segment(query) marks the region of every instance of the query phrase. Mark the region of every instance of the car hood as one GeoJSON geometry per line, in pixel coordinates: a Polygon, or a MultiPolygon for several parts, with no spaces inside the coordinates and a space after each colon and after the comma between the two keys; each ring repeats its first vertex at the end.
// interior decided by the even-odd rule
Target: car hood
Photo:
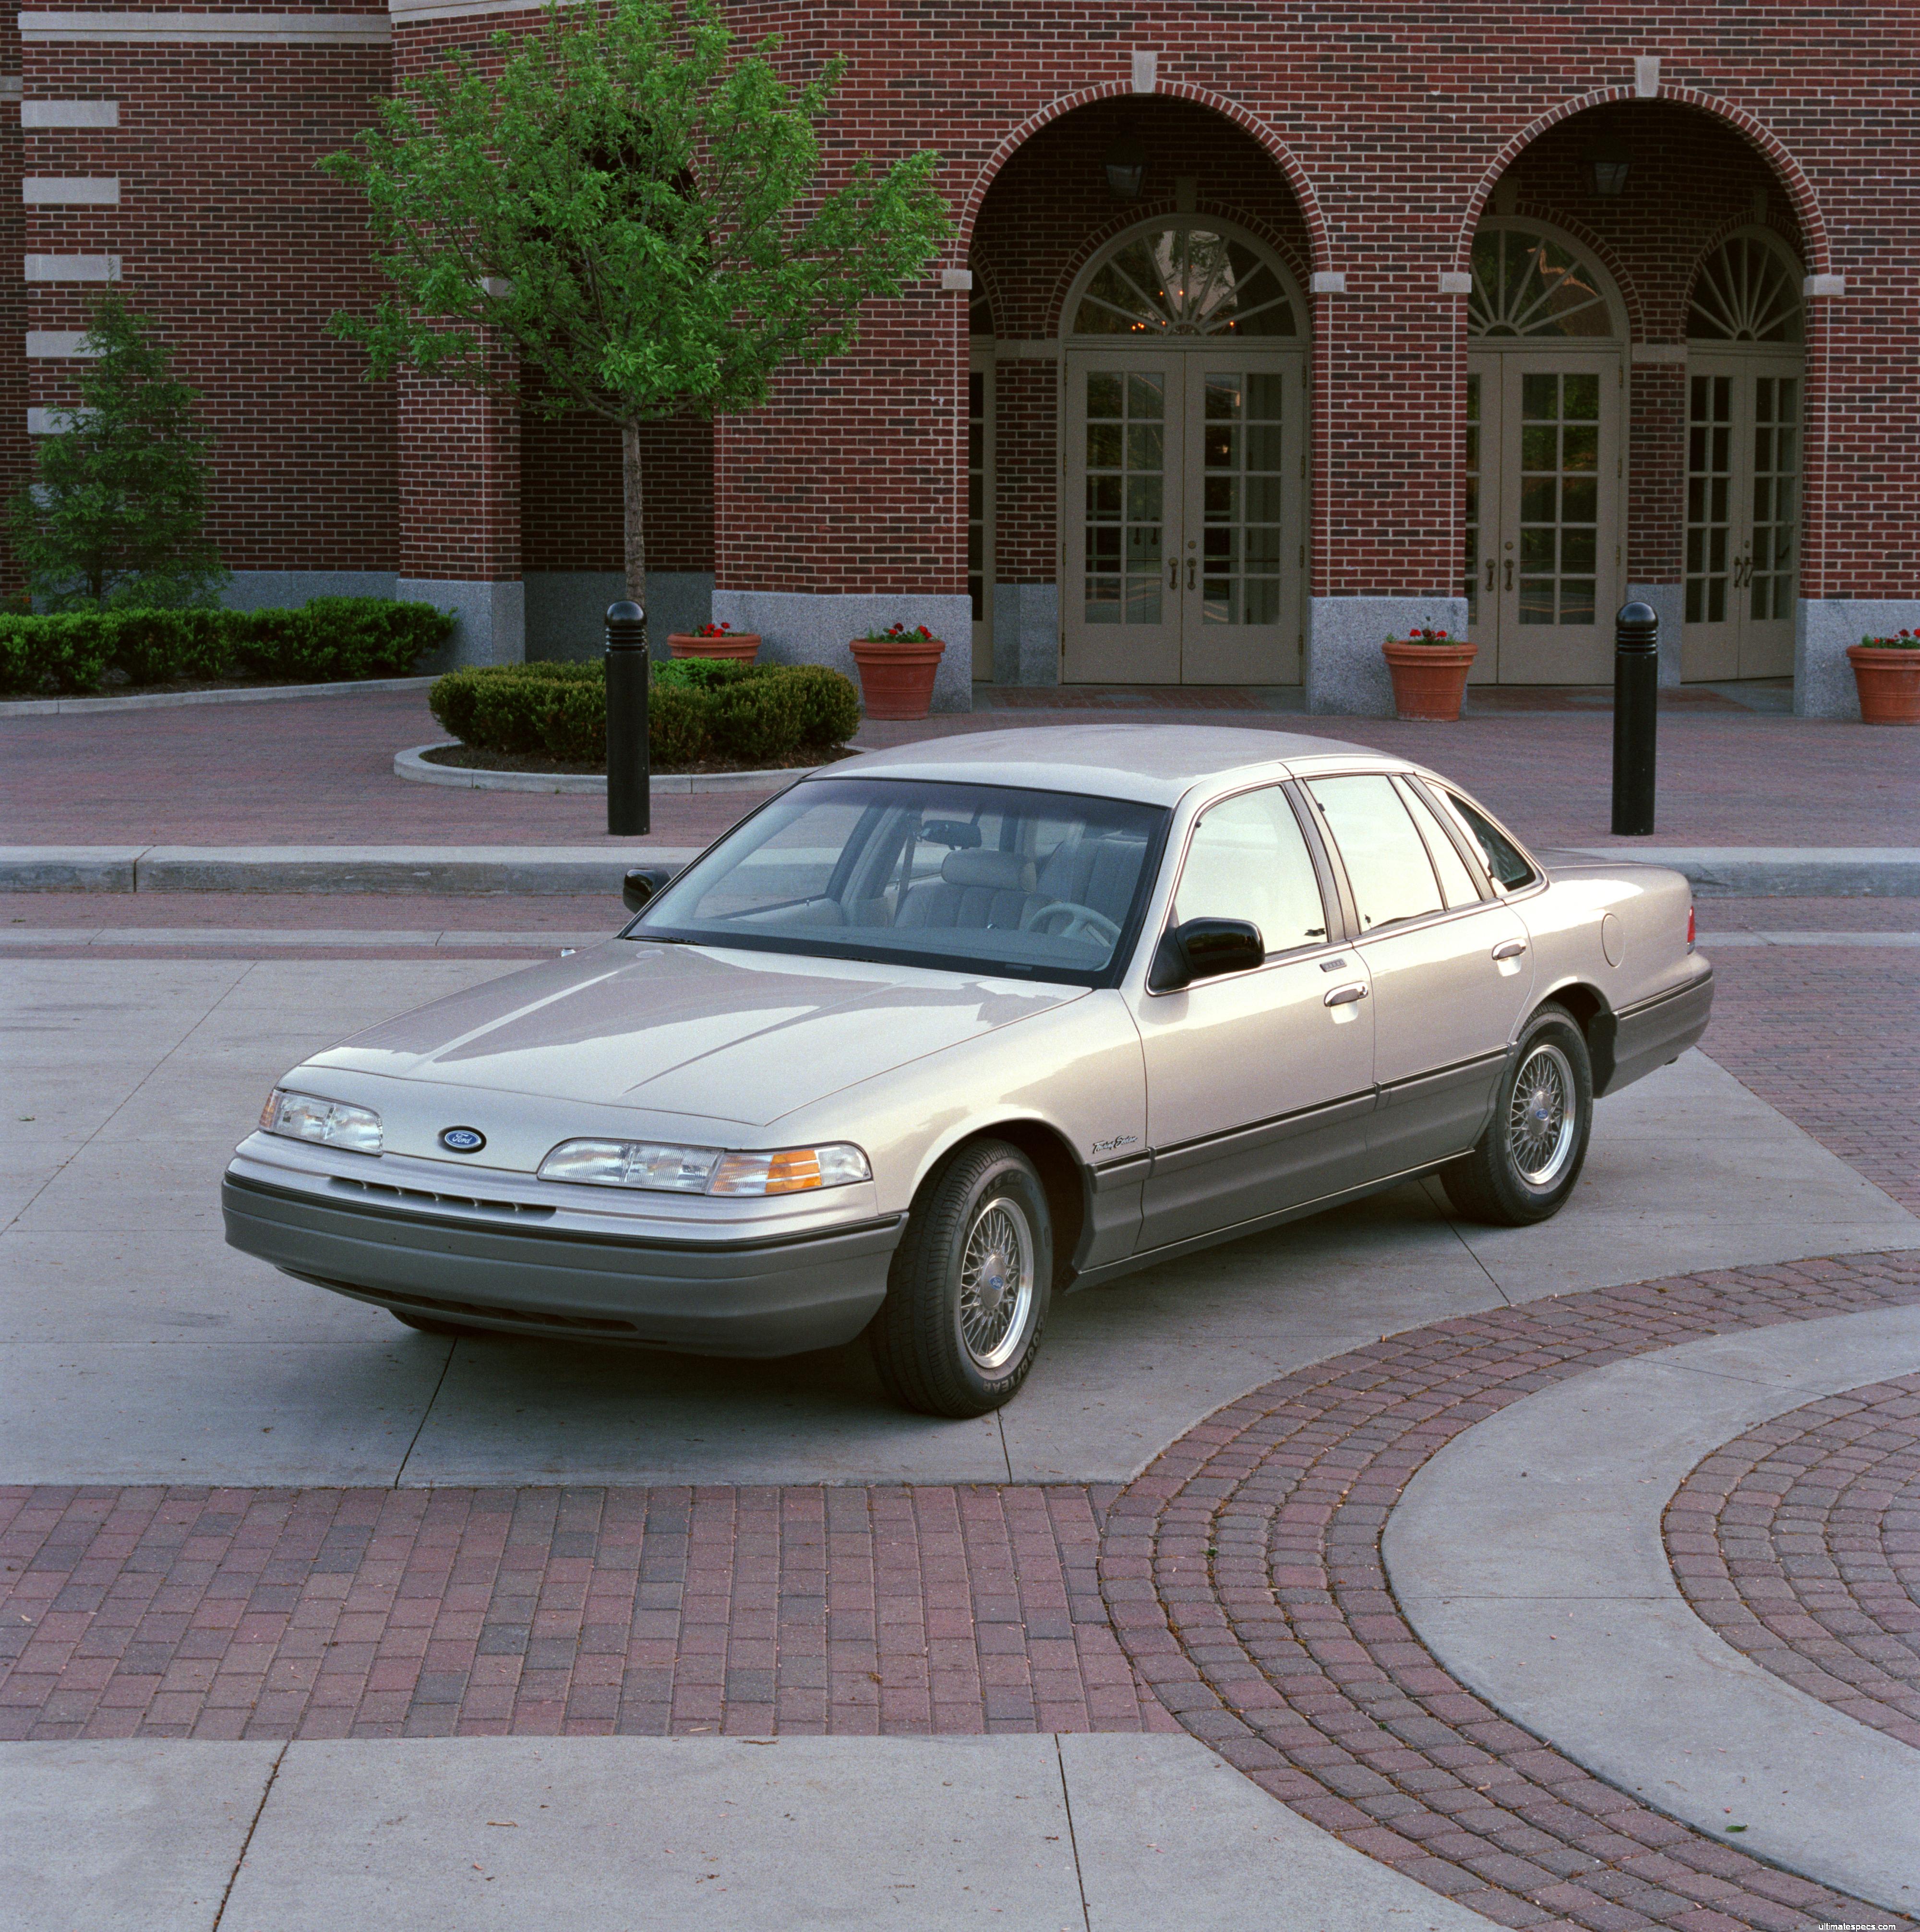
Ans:
{"type": "Polygon", "coordinates": [[[455,994],[355,1036],[306,1064],[463,1086],[765,1124],[812,1102],[903,1064],[1084,998],[1083,988],[1032,985],[903,966],[705,947],[615,940],[455,994]]]}

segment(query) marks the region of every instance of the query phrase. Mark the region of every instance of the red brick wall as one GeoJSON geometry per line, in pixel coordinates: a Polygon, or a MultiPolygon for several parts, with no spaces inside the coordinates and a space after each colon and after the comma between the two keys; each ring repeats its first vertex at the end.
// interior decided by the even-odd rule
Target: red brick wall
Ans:
{"type": "MultiPolygon", "coordinates": [[[[33,43],[23,50],[26,98],[118,99],[118,128],[30,130],[23,136],[26,171],[34,175],[119,177],[119,208],[26,209],[24,239],[8,252],[13,286],[20,254],[119,254],[128,297],[158,319],[179,374],[204,392],[203,418],[215,436],[210,532],[231,568],[392,570],[397,562],[394,409],[390,386],[366,384],[360,352],[324,332],[329,314],[365,299],[371,281],[364,212],[357,197],[315,170],[319,158],[348,144],[387,83],[388,53],[382,46],[33,43]]],[[[25,292],[25,328],[84,329],[102,290],[98,285],[35,284],[25,292]]],[[[41,361],[25,366],[29,403],[56,407],[72,400],[71,364],[41,361]]],[[[9,220],[20,218],[16,185],[6,190],[9,220]]],[[[7,324],[7,350],[19,354],[20,328],[7,324]]],[[[9,110],[10,141],[22,141],[17,116],[9,110]]]]}
{"type": "MultiPolygon", "coordinates": [[[[602,418],[584,415],[549,419],[529,415],[521,422],[522,567],[533,571],[618,571],[623,568],[621,456],[619,430],[602,418]]],[[[711,572],[714,558],[714,432],[710,422],[690,420],[648,424],[643,430],[643,508],[648,568],[666,572],[711,572]]]]}
{"type": "MultiPolygon", "coordinates": [[[[1437,294],[1437,274],[1458,268],[1495,180],[1516,160],[1521,208],[1585,225],[1627,282],[1645,340],[1675,341],[1689,264],[1768,185],[1770,221],[1797,240],[1809,270],[1846,277],[1845,297],[1818,304],[1809,350],[1807,590],[1899,597],[1920,589],[1920,448],[1912,429],[1920,337],[1911,268],[1920,205],[1914,173],[1915,18],[1909,5],[1688,4],[1570,10],[1534,0],[1481,13],[1345,0],[1291,0],[1238,13],[1146,0],[1124,12],[1080,0],[1009,12],[987,0],[887,0],[862,11],[759,0],[734,10],[744,38],[779,32],[795,74],[837,50],[854,62],[828,136],[830,165],[936,146],[960,230],[944,266],[978,256],[1012,328],[1044,332],[1076,243],[1109,211],[1086,162],[1097,116],[1134,118],[1150,135],[1151,194],[1176,172],[1220,178],[1307,267],[1344,272],[1348,292],[1316,298],[1314,586],[1320,592],[1447,590],[1456,574],[1464,304],[1437,294]],[[1582,185],[1581,160],[1604,133],[1619,136],[1634,162],[1627,196],[1603,204],[1582,185]],[[1128,92],[1133,50],[1158,52],[1158,94],[1128,92]],[[1662,58],[1659,102],[1630,99],[1640,55],[1662,58]],[[1163,138],[1206,158],[1171,166],[1152,152],[1163,138]],[[1084,123],[1061,115],[1104,99],[1084,123]]],[[[220,434],[215,530],[234,564],[514,574],[520,436],[476,402],[398,399],[359,382],[358,355],[322,332],[329,310],[367,298],[370,274],[360,210],[311,164],[348,139],[391,70],[380,48],[34,44],[20,56],[28,96],[119,98],[123,127],[28,136],[32,172],[119,175],[119,209],[29,213],[20,251],[122,253],[132,288],[159,314],[220,434]]],[[[963,586],[965,297],[939,291],[936,273],[901,302],[875,305],[855,353],[783,378],[769,407],[717,432],[714,553],[723,586],[957,592],[963,586]]],[[[1044,364],[1001,371],[1002,575],[1051,574],[1044,364]]],[[[1677,570],[1677,381],[1669,369],[1636,373],[1630,570],[1644,580],[1677,570]]],[[[530,555],[605,556],[605,468],[551,496],[542,430],[534,440],[530,555]]],[[[469,45],[528,13],[400,26],[392,69],[469,45]]],[[[31,326],[83,327],[88,292],[69,287],[29,297],[31,326]]],[[[695,556],[698,510],[671,495],[661,525],[695,556]]],[[[28,378],[34,404],[67,400],[57,368],[40,364],[28,378]]],[[[4,322],[0,388],[24,380],[4,322]]],[[[17,430],[0,424],[0,466],[19,448],[17,430]]]]}

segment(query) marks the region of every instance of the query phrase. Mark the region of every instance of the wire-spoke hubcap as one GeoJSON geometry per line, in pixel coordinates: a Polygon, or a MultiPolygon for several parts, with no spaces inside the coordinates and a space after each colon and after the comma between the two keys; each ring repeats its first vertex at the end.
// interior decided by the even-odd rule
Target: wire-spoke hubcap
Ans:
{"type": "Polygon", "coordinates": [[[1034,1239],[1026,1213],[1019,1202],[1003,1195],[991,1198],[980,1208],[968,1232],[960,1273],[959,1315],[962,1340],[975,1364],[984,1372],[996,1372],[1011,1364],[1025,1342],[1035,1291],[1034,1239]]]}
{"type": "Polygon", "coordinates": [[[1554,1184],[1572,1155],[1577,1126],[1576,1090],[1571,1065],[1564,1053],[1555,1046],[1543,1044],[1530,1052],[1515,1080],[1509,1112],[1510,1145],[1520,1178],[1529,1186],[1542,1189],[1554,1184]]]}

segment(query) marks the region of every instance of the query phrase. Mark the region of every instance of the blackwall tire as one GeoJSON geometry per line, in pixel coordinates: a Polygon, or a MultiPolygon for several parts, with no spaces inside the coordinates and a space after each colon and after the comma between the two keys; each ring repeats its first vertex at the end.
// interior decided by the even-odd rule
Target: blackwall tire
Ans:
{"type": "Polygon", "coordinates": [[[1053,1267],[1052,1231],[1044,1189],[1032,1162],[1011,1144],[986,1139],[957,1149],[923,1186],[891,1268],[887,1296],[867,1333],[882,1383],[902,1406],[928,1414],[960,1420],[984,1414],[1005,1405],[1023,1384],[1039,1347],[1050,1304],[1053,1267]]]}
{"type": "Polygon", "coordinates": [[[1524,1029],[1498,1090],[1492,1118],[1474,1150],[1441,1170],[1440,1177],[1453,1207],[1468,1220],[1515,1227],[1537,1223],[1557,1214],[1579,1182],[1590,1138],[1593,1113],[1592,1070],[1585,1037],[1569,1013],[1550,1005],[1535,1014],[1524,1029]]]}

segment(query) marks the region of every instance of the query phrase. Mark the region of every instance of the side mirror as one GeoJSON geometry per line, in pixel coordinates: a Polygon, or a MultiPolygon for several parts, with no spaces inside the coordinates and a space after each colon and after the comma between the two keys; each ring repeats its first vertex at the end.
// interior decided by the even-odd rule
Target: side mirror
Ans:
{"type": "Polygon", "coordinates": [[[1248,920],[1196,917],[1164,933],[1156,952],[1149,984],[1152,991],[1176,990],[1196,980],[1249,969],[1262,964],[1266,956],[1263,937],[1257,926],[1248,920]]]}
{"type": "Polygon", "coordinates": [[[670,882],[675,874],[673,868],[663,866],[630,869],[625,873],[622,889],[623,902],[629,912],[638,913],[670,882]]]}

